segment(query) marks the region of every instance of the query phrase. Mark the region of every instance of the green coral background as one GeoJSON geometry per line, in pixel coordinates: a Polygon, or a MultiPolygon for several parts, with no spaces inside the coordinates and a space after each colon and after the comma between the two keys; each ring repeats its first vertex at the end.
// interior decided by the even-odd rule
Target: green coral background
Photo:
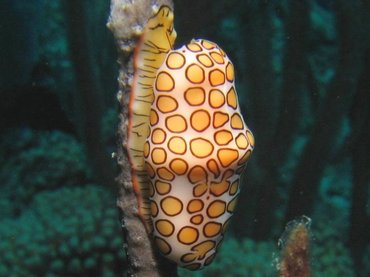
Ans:
{"type": "MultiPolygon", "coordinates": [[[[91,183],[91,173],[87,165],[82,144],[71,136],[57,131],[48,132],[44,131],[18,130],[2,137],[1,146],[12,141],[17,141],[11,146],[2,148],[0,177],[4,185],[0,189],[1,201],[2,218],[0,222],[0,276],[121,276],[125,269],[125,259],[121,229],[113,191],[109,188],[91,183]]],[[[200,272],[192,272],[179,268],[179,276],[276,276],[279,253],[276,241],[267,241],[257,242],[247,238],[236,239],[232,234],[228,234],[213,264],[200,272]]],[[[335,225],[312,226],[312,266],[316,276],[355,276],[349,251],[335,225]]]]}

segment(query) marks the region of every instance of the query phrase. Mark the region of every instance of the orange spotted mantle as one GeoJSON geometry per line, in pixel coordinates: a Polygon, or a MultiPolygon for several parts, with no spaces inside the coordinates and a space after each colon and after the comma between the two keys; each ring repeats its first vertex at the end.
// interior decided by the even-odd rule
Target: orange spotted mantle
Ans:
{"type": "Polygon", "coordinates": [[[171,50],[175,35],[172,10],[163,5],[154,17],[150,19],[139,48],[136,57],[136,68],[133,94],[130,105],[131,119],[129,125],[129,153],[132,166],[145,165],[146,172],[140,168],[133,169],[133,180],[140,204],[140,213],[146,224],[148,231],[152,232],[154,241],[161,253],[181,266],[193,270],[200,269],[211,263],[222,240],[231,216],[234,212],[239,192],[239,183],[240,175],[254,147],[254,140],[241,115],[234,83],[234,67],[222,49],[215,44],[206,40],[195,40],[176,50],[171,50]],[[142,95],[149,95],[146,102],[142,102],[142,95]],[[152,66],[148,63],[156,61],[156,65],[152,66]],[[139,137],[142,144],[141,149],[138,141],[139,137]],[[145,136],[146,142],[141,137],[145,136]]]}

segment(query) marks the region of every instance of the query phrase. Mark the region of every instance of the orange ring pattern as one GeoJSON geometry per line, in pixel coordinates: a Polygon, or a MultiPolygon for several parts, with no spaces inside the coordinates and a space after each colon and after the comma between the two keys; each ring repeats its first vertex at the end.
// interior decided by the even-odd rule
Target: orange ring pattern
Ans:
{"type": "Polygon", "coordinates": [[[194,40],[179,49],[170,51],[165,61],[157,71],[157,77],[154,82],[154,96],[150,118],[150,131],[144,149],[144,154],[151,185],[150,190],[150,198],[154,240],[161,253],[178,264],[191,270],[197,270],[211,263],[222,240],[230,218],[234,212],[238,197],[240,173],[244,167],[254,147],[253,135],[244,122],[240,110],[234,83],[234,67],[224,52],[215,43],[205,40],[194,40]]]}

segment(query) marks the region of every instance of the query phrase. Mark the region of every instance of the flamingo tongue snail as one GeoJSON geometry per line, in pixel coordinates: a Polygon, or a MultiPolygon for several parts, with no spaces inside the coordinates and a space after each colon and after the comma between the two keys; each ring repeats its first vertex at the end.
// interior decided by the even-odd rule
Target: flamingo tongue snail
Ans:
{"type": "Polygon", "coordinates": [[[131,175],[134,188],[138,200],[139,210],[139,214],[149,234],[152,231],[151,214],[150,210],[148,188],[148,180],[144,157],[144,145],[150,131],[149,119],[151,111],[151,105],[154,99],[153,85],[156,76],[157,70],[163,62],[168,52],[172,49],[176,34],[173,28],[173,13],[168,6],[163,6],[147,23],[139,42],[135,49],[134,60],[134,75],[130,97],[129,106],[129,114],[127,148],[132,171],[131,175]]]}
{"type": "Polygon", "coordinates": [[[173,28],[173,13],[169,7],[163,5],[148,22],[135,53],[135,73],[130,104],[129,134],[127,147],[132,168],[132,178],[139,205],[139,213],[147,229],[153,236],[153,240],[162,254],[179,265],[192,270],[200,269],[211,263],[222,240],[238,200],[240,175],[254,147],[254,137],[244,122],[239,106],[234,83],[234,67],[224,51],[214,43],[203,39],[194,40],[176,50],[172,50],[176,34],[173,28]]]}

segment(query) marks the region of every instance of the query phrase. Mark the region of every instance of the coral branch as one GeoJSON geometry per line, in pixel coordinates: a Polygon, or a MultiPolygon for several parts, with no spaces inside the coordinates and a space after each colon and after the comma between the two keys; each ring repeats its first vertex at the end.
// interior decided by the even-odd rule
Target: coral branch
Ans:
{"type": "Polygon", "coordinates": [[[127,149],[125,148],[127,141],[128,105],[133,75],[133,53],[138,39],[149,17],[153,15],[153,8],[156,6],[166,5],[173,7],[172,0],[139,0],[135,1],[123,0],[111,0],[111,11],[108,23],[108,27],[112,32],[115,38],[118,49],[118,59],[120,66],[119,79],[119,90],[117,97],[120,103],[120,125],[118,129],[119,141],[117,160],[122,173],[118,176],[119,190],[118,207],[121,209],[123,217],[122,222],[125,238],[125,248],[128,259],[128,276],[177,276],[177,269],[175,265],[158,256],[152,246],[151,241],[138,215],[138,205],[131,180],[131,170],[127,155],[127,149]]]}
{"type": "Polygon", "coordinates": [[[310,237],[309,230],[311,221],[312,220],[304,216],[301,219],[292,221],[288,224],[282,238],[280,239],[281,247],[282,247],[281,254],[281,258],[279,266],[280,270],[279,275],[281,277],[310,277],[311,273],[309,261],[309,247],[310,237]]]}

